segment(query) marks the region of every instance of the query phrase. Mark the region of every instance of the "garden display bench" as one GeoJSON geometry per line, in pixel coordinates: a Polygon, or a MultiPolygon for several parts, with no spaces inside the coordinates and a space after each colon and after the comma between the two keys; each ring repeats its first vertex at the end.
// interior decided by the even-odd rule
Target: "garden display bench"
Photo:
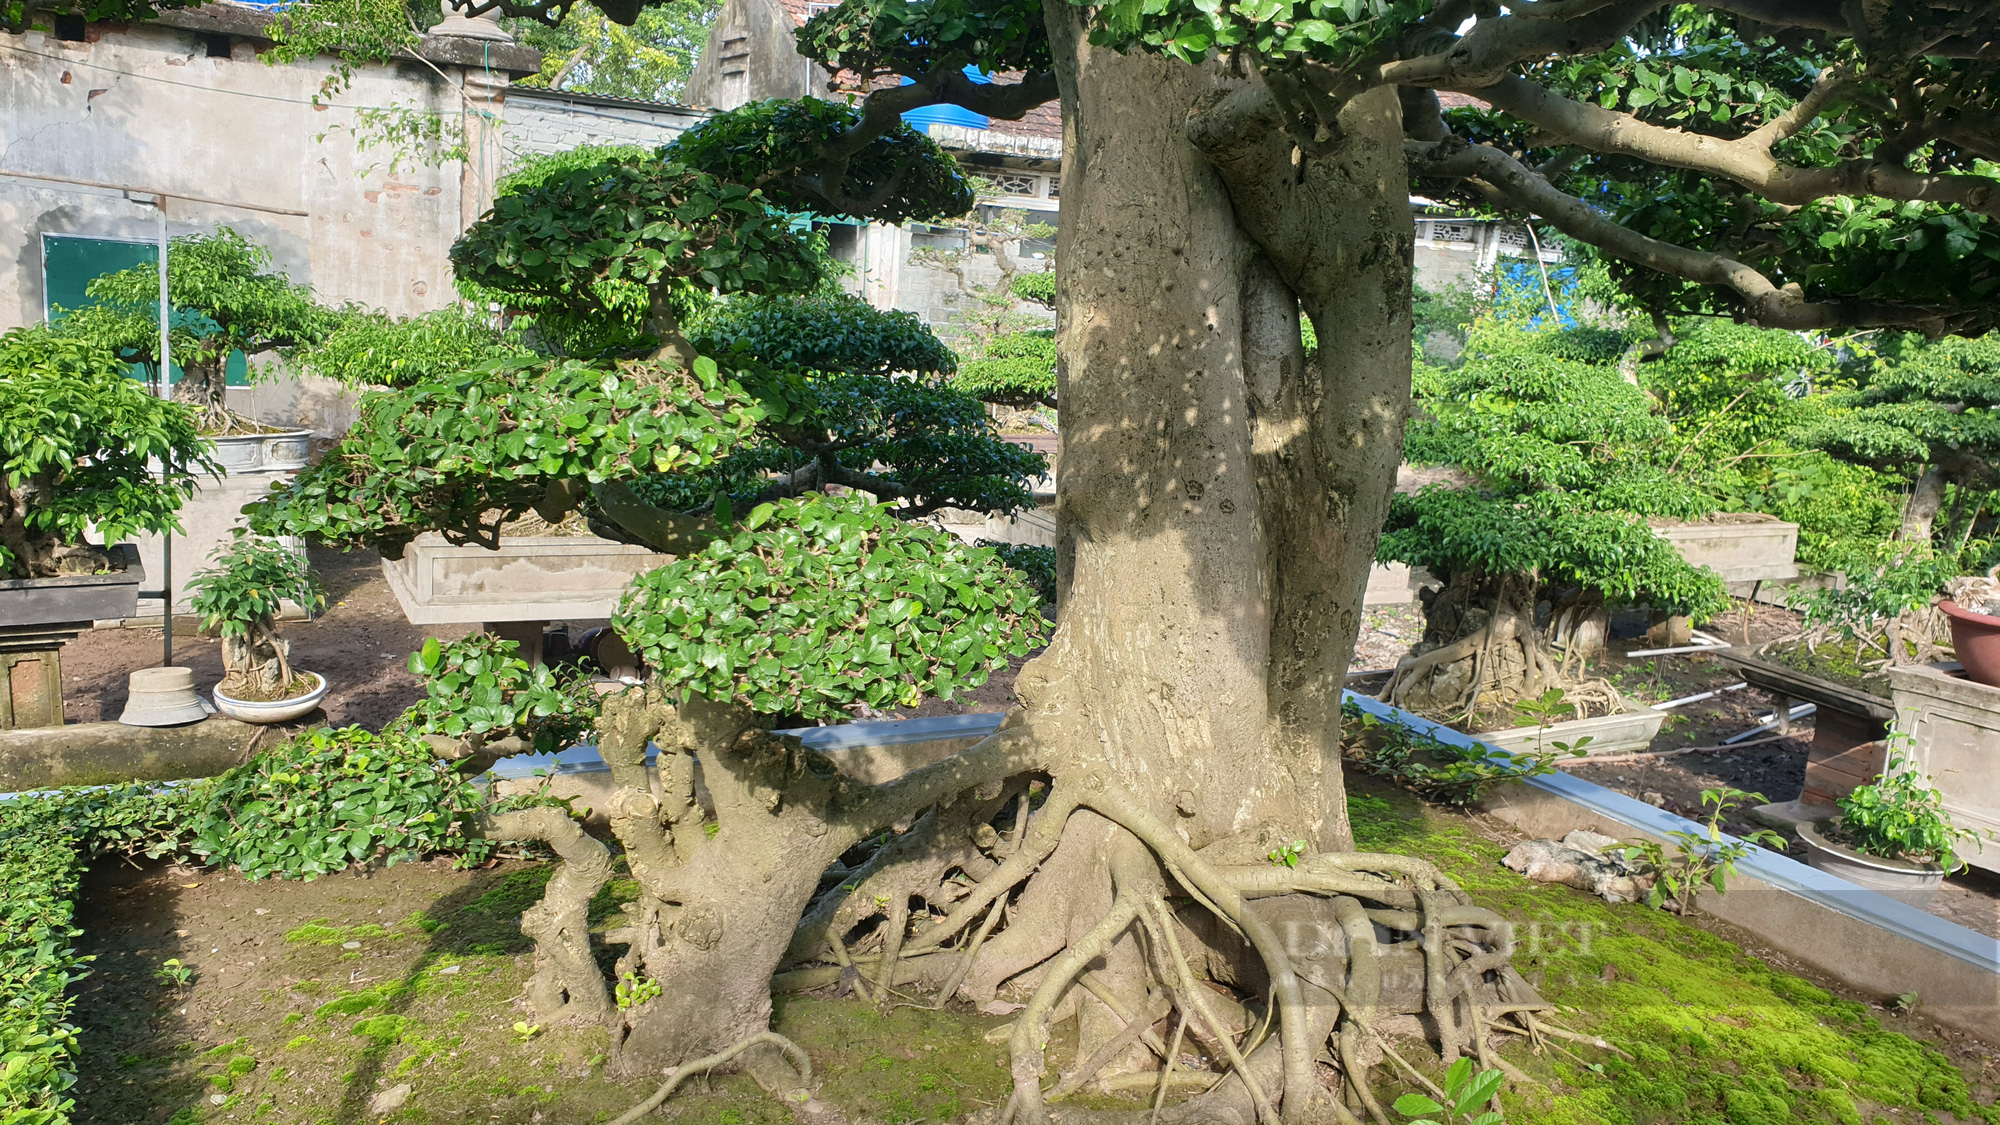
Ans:
{"type": "MultiPolygon", "coordinates": [[[[167,550],[171,547],[171,591],[147,590],[138,603],[137,611],[124,613],[130,624],[158,626],[164,607],[160,598],[171,595],[176,616],[193,613],[186,585],[245,524],[242,508],[290,480],[307,465],[311,430],[300,429],[269,433],[232,435],[210,438],[220,473],[199,476],[193,493],[178,511],[182,530],[169,536],[144,532],[133,537],[149,575],[167,576],[167,550]]],[[[286,544],[303,554],[303,542],[290,541],[286,544]]],[[[289,607],[302,617],[304,611],[289,607]]]]}
{"type": "Polygon", "coordinates": [[[502,537],[498,551],[477,545],[452,545],[433,532],[418,536],[398,560],[383,559],[384,575],[407,619],[415,625],[476,624],[489,634],[519,642],[523,659],[538,661],[542,634],[551,621],[607,620],[633,577],[671,561],[672,557],[643,547],[590,536],[502,537]]]}
{"type": "Polygon", "coordinates": [[[1962,678],[1954,663],[1893,668],[1890,672],[1896,731],[1909,737],[1905,749],[1915,765],[1943,795],[1943,805],[1956,826],[1981,834],[1985,847],[1969,846],[1961,852],[1967,863],[2000,874],[2000,689],[1962,678]]]}
{"type": "Polygon", "coordinates": [[[1804,788],[1798,799],[1759,806],[1750,813],[1763,822],[1782,828],[1832,815],[1838,799],[1879,777],[1887,758],[1884,739],[1896,710],[1891,700],[1810,675],[1759,656],[1735,651],[1719,652],[1716,658],[1736,666],[1746,682],[1775,696],[1779,733],[1789,733],[1789,713],[1797,701],[1815,704],[1815,728],[1809,751],[1804,788]]]}
{"type": "Polygon", "coordinates": [[[0,731],[0,794],[81,785],[168,781],[217,775],[244,761],[258,746],[267,747],[281,741],[285,733],[215,715],[202,720],[173,727],[134,727],[115,722],[82,723],[32,730],[0,731]]]}
{"type": "Polygon", "coordinates": [[[128,543],[112,547],[115,569],[103,574],[0,580],[0,729],[55,727],[63,724],[62,680],[59,655],[61,646],[103,619],[132,617],[145,572],[136,549],[128,543]]]}

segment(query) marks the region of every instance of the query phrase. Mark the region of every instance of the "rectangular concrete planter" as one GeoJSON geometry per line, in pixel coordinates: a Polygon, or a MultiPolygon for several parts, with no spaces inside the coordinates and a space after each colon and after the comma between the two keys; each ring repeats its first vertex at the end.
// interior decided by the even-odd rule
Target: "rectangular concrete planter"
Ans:
{"type": "Polygon", "coordinates": [[[1654,533],[1670,542],[1689,564],[1709,568],[1729,583],[1786,580],[1799,574],[1795,560],[1798,526],[1762,514],[1731,514],[1727,520],[1654,526],[1654,533]]]}
{"type": "Polygon", "coordinates": [[[1370,569],[1368,583],[1364,593],[1364,607],[1385,606],[1405,606],[1417,603],[1419,591],[1437,582],[1428,571],[1420,567],[1413,568],[1405,563],[1377,563],[1370,569]]]}
{"type": "Polygon", "coordinates": [[[417,537],[400,560],[383,559],[383,571],[407,618],[414,624],[479,623],[529,621],[598,620],[609,618],[633,577],[669,562],[673,556],[592,536],[503,538],[498,551],[475,545],[452,546],[433,533],[417,537]]]}
{"type": "Polygon", "coordinates": [[[130,617],[136,604],[138,590],[146,575],[138,553],[131,544],[120,544],[111,549],[124,563],[124,567],[104,574],[65,576],[49,578],[0,580],[0,628],[88,623],[101,619],[130,617]]]}
{"type": "Polygon", "coordinates": [[[1933,666],[1894,668],[1890,671],[1896,730],[1909,736],[1908,744],[1894,748],[1913,756],[1915,765],[1943,795],[1945,807],[1956,826],[1985,835],[1984,850],[1969,846],[1961,853],[1970,864],[2000,874],[2000,689],[1951,675],[1933,666]]]}
{"type": "Polygon", "coordinates": [[[1584,748],[1589,755],[1628,753],[1646,750],[1663,725],[1666,713],[1640,706],[1620,713],[1558,723],[1545,728],[1524,727],[1473,736],[1483,742],[1510,753],[1552,752],[1557,741],[1574,746],[1580,738],[1587,736],[1593,740],[1584,748]]]}
{"type": "MultiPolygon", "coordinates": [[[[144,624],[158,625],[162,609],[160,584],[167,573],[167,551],[171,550],[171,576],[174,613],[182,615],[193,613],[187,585],[194,576],[213,565],[213,556],[232,542],[236,530],[246,525],[242,508],[292,479],[297,468],[281,462],[275,466],[258,458],[250,468],[229,468],[224,474],[199,477],[194,492],[178,511],[183,530],[170,536],[150,534],[134,536],[139,553],[153,581],[139,605],[136,615],[144,624]]],[[[225,450],[240,460],[250,459],[245,450],[257,452],[265,445],[293,435],[260,435],[260,443],[239,442],[225,450]]],[[[286,546],[303,557],[303,541],[284,540],[286,546]]],[[[300,430],[297,442],[302,449],[306,432],[300,430]]]]}

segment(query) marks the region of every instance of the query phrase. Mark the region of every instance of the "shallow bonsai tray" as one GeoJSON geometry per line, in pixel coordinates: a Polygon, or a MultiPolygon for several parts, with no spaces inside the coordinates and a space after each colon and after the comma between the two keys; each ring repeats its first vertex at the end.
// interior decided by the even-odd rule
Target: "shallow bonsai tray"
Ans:
{"type": "Polygon", "coordinates": [[[1592,740],[1584,749],[1587,755],[1631,753],[1647,749],[1663,725],[1667,713],[1647,707],[1638,707],[1617,713],[1558,723],[1545,727],[1527,726],[1473,736],[1484,743],[1513,754],[1555,752],[1554,743],[1561,742],[1574,747],[1581,738],[1588,737],[1592,740]]]}
{"type": "Polygon", "coordinates": [[[76,625],[75,633],[89,628],[92,621],[131,616],[136,605],[138,589],[146,576],[136,548],[130,544],[120,544],[111,549],[124,560],[124,568],[100,574],[0,580],[0,628],[60,625],[76,625]]]}

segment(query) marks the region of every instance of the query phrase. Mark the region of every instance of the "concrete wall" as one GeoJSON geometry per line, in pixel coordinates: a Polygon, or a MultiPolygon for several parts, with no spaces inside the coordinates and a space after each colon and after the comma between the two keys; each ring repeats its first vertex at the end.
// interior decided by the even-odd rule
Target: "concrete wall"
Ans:
{"type": "Polygon", "coordinates": [[[586,145],[636,144],[652,147],[666,144],[708,116],[704,111],[685,106],[667,106],[521,87],[507,90],[502,130],[510,168],[526,155],[555,153],[586,145]]]}
{"type": "MultiPolygon", "coordinates": [[[[274,67],[260,61],[254,31],[271,17],[224,4],[141,25],[92,25],[87,42],[62,41],[39,31],[0,36],[0,134],[9,140],[0,161],[0,329],[42,320],[45,310],[41,238],[45,233],[142,240],[156,238],[158,213],[144,193],[165,193],[168,235],[209,232],[224,224],[272,250],[275,266],[331,302],[352,301],[406,315],[436,308],[452,299],[447,251],[467,220],[485,208],[502,161],[496,138],[479,134],[468,161],[388,170],[384,153],[358,151],[356,107],[400,106],[455,115],[461,109],[460,81],[476,102],[506,78],[447,63],[436,70],[413,58],[358,69],[352,87],[319,107],[312,102],[331,69],[327,58],[274,67]],[[209,35],[231,35],[229,57],[209,57],[209,35]]],[[[504,44],[489,55],[537,57],[504,44]]]]}

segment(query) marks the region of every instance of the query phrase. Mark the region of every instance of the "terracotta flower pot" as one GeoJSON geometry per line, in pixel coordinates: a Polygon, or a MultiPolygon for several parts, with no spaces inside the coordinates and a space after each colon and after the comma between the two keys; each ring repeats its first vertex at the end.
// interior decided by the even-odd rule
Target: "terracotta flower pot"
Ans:
{"type": "Polygon", "coordinates": [[[1948,619],[1956,656],[1969,678],[1978,683],[2000,687],[2000,617],[1968,611],[1948,598],[1937,603],[1948,619]]]}

